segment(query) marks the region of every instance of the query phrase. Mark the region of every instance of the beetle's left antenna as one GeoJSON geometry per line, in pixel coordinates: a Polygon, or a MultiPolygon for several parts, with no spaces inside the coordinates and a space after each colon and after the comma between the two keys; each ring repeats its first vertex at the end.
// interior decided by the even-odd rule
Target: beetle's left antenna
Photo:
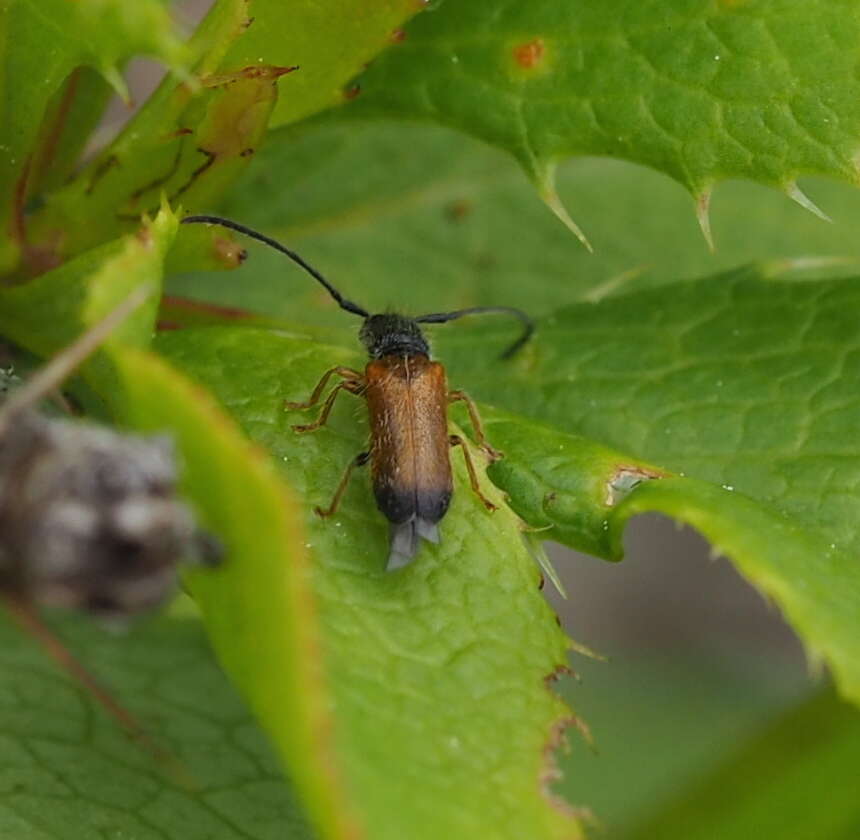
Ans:
{"type": "Polygon", "coordinates": [[[417,323],[443,323],[461,318],[470,315],[498,313],[511,315],[520,320],[523,325],[523,331],[519,338],[502,353],[500,358],[505,359],[511,358],[530,338],[534,332],[535,326],[533,320],[523,311],[513,307],[497,306],[490,307],[475,307],[444,313],[434,313],[421,316],[414,319],[417,323]]]}
{"type": "Polygon", "coordinates": [[[299,255],[276,240],[234,221],[221,217],[209,215],[191,215],[182,219],[181,224],[201,223],[220,226],[243,234],[265,244],[290,258],[325,287],[329,293],[342,309],[365,318],[369,317],[369,313],[357,304],[343,297],[337,289],[316,269],[308,263],[299,255]]]}

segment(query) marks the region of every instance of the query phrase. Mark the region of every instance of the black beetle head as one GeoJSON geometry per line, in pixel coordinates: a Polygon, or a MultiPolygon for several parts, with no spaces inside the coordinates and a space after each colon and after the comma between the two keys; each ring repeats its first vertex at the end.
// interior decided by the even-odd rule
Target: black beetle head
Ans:
{"type": "Polygon", "coordinates": [[[390,313],[369,316],[365,320],[360,332],[360,339],[373,359],[377,359],[390,355],[408,356],[422,354],[429,355],[429,346],[415,320],[406,316],[390,313]]]}

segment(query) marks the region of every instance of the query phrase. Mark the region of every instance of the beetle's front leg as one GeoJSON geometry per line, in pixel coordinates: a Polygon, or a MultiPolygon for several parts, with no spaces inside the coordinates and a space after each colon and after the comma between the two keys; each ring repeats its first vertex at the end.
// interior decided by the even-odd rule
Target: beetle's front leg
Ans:
{"type": "Polygon", "coordinates": [[[349,379],[351,380],[344,380],[334,387],[327,398],[317,420],[309,424],[292,425],[292,428],[299,433],[314,431],[326,424],[327,420],[338,394],[343,390],[358,395],[362,393],[365,387],[363,380],[358,381],[349,379]]]}
{"type": "Polygon", "coordinates": [[[363,384],[364,378],[362,374],[350,368],[341,366],[337,366],[325,372],[312,393],[308,401],[304,402],[298,402],[284,401],[284,407],[289,410],[303,410],[312,407],[318,403],[320,397],[332,375],[336,374],[345,380],[363,384]]]}
{"type": "Polygon", "coordinates": [[[457,401],[463,401],[466,405],[470,418],[478,445],[488,456],[493,461],[498,460],[503,457],[503,453],[496,450],[490,445],[486,439],[480,417],[477,409],[474,403],[465,392],[458,390],[448,392],[448,400],[450,404],[457,401]]]}

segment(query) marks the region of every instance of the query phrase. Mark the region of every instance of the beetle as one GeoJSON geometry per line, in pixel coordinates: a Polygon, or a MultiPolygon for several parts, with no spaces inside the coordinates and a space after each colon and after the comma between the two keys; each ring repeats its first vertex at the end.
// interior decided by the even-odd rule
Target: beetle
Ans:
{"type": "Polygon", "coordinates": [[[466,404],[478,446],[493,461],[503,456],[487,442],[477,408],[464,391],[449,390],[443,365],[431,359],[429,345],[419,325],[444,323],[470,315],[497,313],[515,316],[524,325],[520,336],[501,356],[510,359],[530,338],[535,328],[531,319],[521,310],[506,306],[474,307],[413,317],[392,313],[373,314],[344,296],[317,270],[282,243],[232,220],[213,215],[194,215],[183,218],[183,224],[198,223],[222,226],[268,245],[297,263],[324,287],[341,308],[364,319],[358,336],[371,357],[363,372],[339,365],[325,372],[306,402],[284,402],[287,410],[307,410],[317,405],[333,376],[341,380],[328,392],[316,421],[292,427],[298,433],[312,432],[325,425],[338,395],[342,390],[365,399],[370,419],[370,446],[350,461],[327,508],[316,507],[315,512],[325,519],[336,512],[354,469],[370,462],[372,485],[377,506],[391,524],[390,551],[386,569],[391,570],[406,566],[416,554],[420,538],[439,543],[438,524],[448,510],[453,490],[449,449],[461,447],[472,488],[489,512],[497,507],[482,493],[473,461],[462,437],[448,433],[448,404],[459,401],[466,404]]]}

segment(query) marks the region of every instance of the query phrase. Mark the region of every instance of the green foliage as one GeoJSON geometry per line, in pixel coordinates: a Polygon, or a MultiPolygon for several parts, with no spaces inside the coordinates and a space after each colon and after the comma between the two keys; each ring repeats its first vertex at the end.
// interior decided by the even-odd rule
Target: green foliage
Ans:
{"type": "MultiPolygon", "coordinates": [[[[458,492],[442,526],[442,544],[422,551],[422,561],[397,574],[384,573],[388,530],[372,504],[368,476],[356,476],[335,520],[322,522],[309,507],[327,504],[345,466],[365,444],[365,431],[354,422],[354,406],[340,405],[330,427],[308,436],[297,436],[289,427],[303,417],[283,410],[281,399],[300,400],[310,393],[322,371],[337,364],[361,364],[359,354],[263,331],[228,327],[166,334],[155,346],[174,363],[213,391],[250,436],[270,451],[308,507],[305,526],[314,569],[314,581],[331,701],[338,710],[334,741],[342,772],[372,838],[434,838],[455,829],[465,837],[483,832],[495,837],[539,836],[568,838],[575,829],[573,821],[550,807],[538,784],[548,768],[544,750],[554,723],[569,713],[544,684],[544,677],[565,664],[566,641],[538,591],[538,570],[519,537],[519,520],[504,508],[491,515],[469,490],[460,454],[453,454],[458,492]],[[278,367],[264,363],[279,358],[278,367]]],[[[243,668],[258,674],[271,659],[261,655],[256,613],[266,608],[265,589],[257,573],[248,610],[255,618],[243,668]]],[[[277,633],[282,607],[268,633],[277,633]]]]}
{"type": "Polygon", "coordinates": [[[185,47],[175,34],[168,12],[158,0],[141,0],[132,4],[92,0],[70,3],[60,0],[7,0],[2,11],[2,73],[0,77],[0,191],[0,226],[13,235],[0,246],[0,268],[12,269],[25,243],[25,204],[39,186],[37,176],[50,166],[50,157],[61,142],[80,150],[82,134],[92,127],[92,119],[86,117],[90,104],[74,102],[94,93],[95,102],[104,101],[93,82],[81,84],[79,73],[84,67],[98,71],[108,84],[127,97],[120,66],[134,54],[148,54],[176,68],[185,56],[185,47]],[[60,104],[48,108],[56,96],[60,104]],[[66,115],[70,109],[74,112],[66,124],[66,115]]]}
{"type": "Polygon", "coordinates": [[[192,618],[162,618],[118,637],[79,619],[51,623],[76,652],[85,652],[87,669],[108,684],[116,697],[149,731],[157,747],[170,752],[176,778],[124,734],[113,721],[93,708],[90,698],[62,676],[40,648],[0,616],[0,717],[2,721],[3,771],[9,781],[0,798],[0,835],[17,840],[91,840],[94,836],[129,837],[139,840],[217,837],[221,840],[309,840],[313,835],[305,823],[273,753],[237,695],[211,659],[200,623],[192,618]]]}
{"type": "MultiPolygon", "coordinates": [[[[43,197],[46,203],[28,218],[22,271],[32,273],[45,258],[65,259],[133,227],[142,212],[157,208],[161,194],[191,210],[209,207],[245,168],[261,142],[281,90],[283,102],[275,118],[281,123],[318,110],[343,97],[339,87],[389,41],[391,31],[417,9],[412,3],[399,0],[374,5],[373,11],[357,14],[356,4],[300,2],[287,7],[279,0],[218,0],[185,49],[191,66],[178,77],[169,75],[119,135],[59,189],[43,197]],[[308,39],[307,32],[318,31],[324,20],[340,28],[331,41],[308,39]]],[[[104,20],[124,19],[129,4],[110,0],[104,20]]],[[[144,14],[139,10],[128,16],[127,25],[143,23],[144,14]]],[[[112,60],[116,47],[98,51],[98,61],[112,60]]],[[[26,147],[13,155],[22,168],[27,160],[26,147]]],[[[45,61],[39,50],[29,49],[28,61],[45,61]]],[[[16,87],[17,95],[25,98],[33,95],[26,85],[16,87]]],[[[119,38],[133,51],[144,51],[136,41],[119,38]]],[[[68,93],[72,108],[79,93],[76,88],[68,93]]],[[[42,49],[51,51],[52,41],[45,37],[42,49]]]]}
{"type": "Polygon", "coordinates": [[[781,187],[803,202],[795,182],[799,175],[820,174],[858,183],[856,138],[860,129],[860,88],[854,72],[860,40],[860,10],[853,0],[795,3],[790,0],[672,0],[557,3],[551,0],[520,4],[493,4],[470,0],[449,4],[417,21],[402,45],[388,54],[360,79],[365,93],[359,112],[432,119],[473,134],[514,154],[553,203],[553,165],[569,154],[608,155],[645,164],[673,177],[698,198],[705,218],[711,187],[725,178],[742,177],[781,187]]]}
{"type": "MultiPolygon", "coordinates": [[[[827,225],[773,191],[746,182],[728,182],[714,195],[713,227],[721,245],[715,255],[708,252],[682,189],[654,172],[617,161],[589,159],[570,162],[558,170],[559,189],[566,202],[588,214],[594,255],[584,252],[534,198],[532,187],[505,156],[478,142],[439,127],[347,118],[345,110],[275,132],[220,208],[226,214],[288,241],[364,306],[379,309],[394,305],[413,313],[471,305],[525,303],[532,314],[548,313],[564,305],[710,274],[756,260],[768,274],[798,270],[798,280],[856,272],[860,248],[852,223],[860,209],[860,193],[849,186],[817,180],[812,193],[831,213],[835,223],[827,225]],[[400,284],[397,280],[421,267],[420,283],[400,284]]],[[[345,318],[312,283],[274,252],[256,248],[251,279],[238,281],[232,274],[188,273],[168,280],[172,291],[230,305],[243,305],[260,312],[308,322],[344,326],[345,318]]]]}
{"type": "MultiPolygon", "coordinates": [[[[538,591],[539,574],[523,531],[617,561],[627,519],[654,510],[695,526],[781,609],[814,657],[828,663],[843,697],[860,700],[860,600],[857,414],[857,195],[844,185],[818,185],[838,221],[830,228],[778,195],[747,184],[728,184],[712,208],[722,251],[710,255],[681,189],[653,172],[606,160],[580,160],[553,171],[565,154],[613,155],[668,173],[696,196],[705,229],[712,184],[738,175],[794,193],[797,176],[816,173],[856,182],[858,2],[782,2],[441,4],[398,30],[420,7],[414,2],[218,0],[187,44],[178,37],[163,3],[84,0],[73,4],[11,0],[2,7],[2,247],[0,334],[40,357],[55,353],[141,284],[154,295],[85,367],[75,388],[88,412],[124,427],[171,432],[183,463],[183,491],[227,552],[223,568],[186,575],[213,650],[279,755],[295,794],[277,782],[258,734],[201,654],[196,618],[170,619],[115,642],[73,620],[60,629],[202,784],[186,791],[91,713],[90,704],[4,629],[0,728],[9,740],[3,771],[17,781],[0,793],[0,826],[22,838],[67,837],[66,825],[139,837],[270,837],[371,838],[569,838],[581,836],[581,817],[552,792],[555,749],[576,717],[551,688],[571,646],[538,591]],[[326,428],[300,437],[290,427],[307,416],[285,410],[283,400],[304,400],[327,367],[361,365],[354,320],[283,256],[254,247],[242,273],[207,271],[239,265],[239,245],[221,230],[179,228],[173,210],[212,211],[223,212],[289,242],[369,310],[435,311],[480,304],[519,305],[540,316],[534,340],[509,363],[497,358],[517,326],[498,318],[432,329],[452,385],[479,398],[489,438],[507,457],[487,468],[474,448],[482,488],[500,507],[490,515],[469,488],[461,453],[453,451],[456,493],[438,546],[424,545],[411,567],[386,574],[387,525],[373,505],[367,474],[356,473],[337,515],[323,522],[311,510],[328,502],[347,463],[367,444],[365,419],[343,394],[326,428]],[[172,70],[116,137],[81,158],[110,86],[122,90],[121,67],[138,53],[152,56],[172,70]],[[528,181],[498,149],[513,153],[561,216],[556,187],[589,217],[599,255],[590,258],[540,206],[528,181]],[[187,328],[152,337],[161,282],[199,301],[162,300],[162,322],[187,328]],[[362,95],[349,104],[352,76],[389,44],[360,79],[362,95]],[[78,711],[65,723],[57,711],[67,701],[78,711]],[[453,134],[453,126],[499,148],[453,134]],[[403,116],[442,124],[405,124],[403,116]]],[[[716,816],[740,826],[806,785],[816,763],[803,759],[749,807],[716,816]]],[[[662,819],[669,827],[694,818],[709,837],[708,791],[662,819]]],[[[832,822],[797,821],[833,835],[857,815],[847,795],[833,806],[832,822]]],[[[827,701],[803,715],[856,727],[852,713],[827,701]]],[[[466,412],[456,409],[451,420],[471,435],[466,412]]]]}

